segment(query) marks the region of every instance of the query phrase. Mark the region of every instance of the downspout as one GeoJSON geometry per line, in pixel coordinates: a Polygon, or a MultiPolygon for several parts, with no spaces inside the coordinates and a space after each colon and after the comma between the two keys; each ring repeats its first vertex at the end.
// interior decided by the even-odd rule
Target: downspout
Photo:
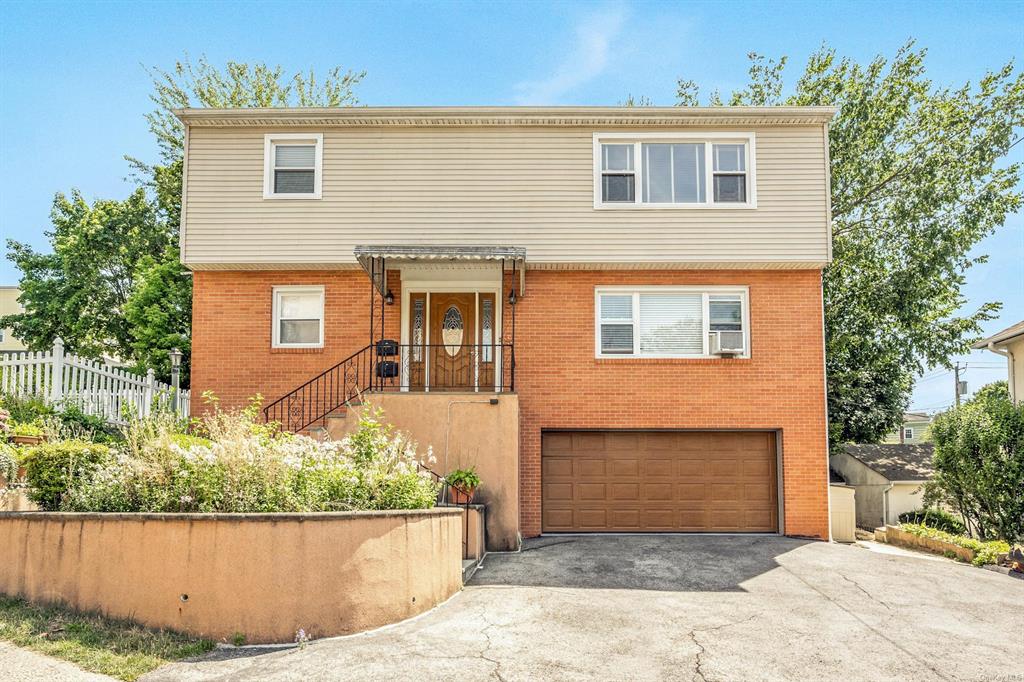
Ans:
{"type": "Polygon", "coordinates": [[[1008,362],[1008,388],[1012,402],[1017,403],[1018,399],[1014,392],[1015,382],[1015,369],[1014,354],[1007,349],[997,349],[992,341],[987,344],[987,350],[1007,358],[1008,362]]]}
{"type": "Polygon", "coordinates": [[[889,508],[888,497],[889,492],[894,488],[896,482],[890,482],[888,487],[883,491],[883,526],[888,525],[888,512],[889,508]]]}

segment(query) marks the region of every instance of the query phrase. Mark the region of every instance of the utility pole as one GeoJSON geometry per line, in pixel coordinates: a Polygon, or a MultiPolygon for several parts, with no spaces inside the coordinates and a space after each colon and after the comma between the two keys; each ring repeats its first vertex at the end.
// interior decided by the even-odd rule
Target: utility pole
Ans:
{"type": "Polygon", "coordinates": [[[960,406],[961,400],[961,396],[967,393],[967,385],[966,381],[960,381],[960,372],[962,368],[965,372],[967,368],[966,364],[961,368],[960,363],[956,362],[954,370],[955,380],[955,402],[956,406],[960,406]]]}

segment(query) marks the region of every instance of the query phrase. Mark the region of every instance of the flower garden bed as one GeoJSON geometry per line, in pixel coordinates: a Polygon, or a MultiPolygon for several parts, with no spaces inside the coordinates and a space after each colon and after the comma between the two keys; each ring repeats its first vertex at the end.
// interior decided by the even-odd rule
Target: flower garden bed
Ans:
{"type": "Polygon", "coordinates": [[[917,549],[921,549],[953,558],[976,565],[993,564],[997,562],[999,555],[1009,551],[1009,544],[999,541],[981,541],[969,537],[956,535],[918,524],[905,523],[898,526],[886,525],[884,533],[884,542],[917,549]]]}

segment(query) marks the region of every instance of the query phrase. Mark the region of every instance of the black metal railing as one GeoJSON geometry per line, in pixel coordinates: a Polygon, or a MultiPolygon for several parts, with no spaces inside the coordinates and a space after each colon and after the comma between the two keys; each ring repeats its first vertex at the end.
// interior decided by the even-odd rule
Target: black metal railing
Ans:
{"type": "Polygon", "coordinates": [[[430,391],[513,392],[515,388],[515,358],[512,344],[469,345],[451,344],[397,344],[383,340],[372,348],[375,370],[371,391],[430,391]]]}
{"type": "Polygon", "coordinates": [[[514,392],[515,388],[515,357],[513,344],[468,345],[450,344],[398,344],[386,339],[358,351],[265,407],[264,416],[267,422],[278,422],[285,431],[298,432],[323,422],[327,416],[356,400],[365,392],[428,391],[514,392]]]}
{"type": "Polygon", "coordinates": [[[374,373],[374,363],[373,347],[367,346],[306,382],[264,408],[264,417],[267,422],[278,422],[285,431],[298,432],[322,421],[329,415],[355,399],[372,384],[374,373]]]}

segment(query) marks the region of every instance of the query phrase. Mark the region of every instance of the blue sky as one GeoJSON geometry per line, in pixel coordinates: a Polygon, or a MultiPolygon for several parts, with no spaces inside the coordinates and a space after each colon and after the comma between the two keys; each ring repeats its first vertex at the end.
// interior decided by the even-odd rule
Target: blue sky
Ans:
{"type": "MultiPolygon", "coordinates": [[[[87,198],[123,197],[131,190],[124,154],[155,161],[157,152],[143,116],[151,107],[146,66],[169,67],[186,52],[221,64],[227,60],[277,62],[291,70],[340,66],[369,72],[357,94],[369,105],[516,104],[617,104],[630,94],[648,96],[657,104],[673,104],[677,77],[692,78],[706,88],[727,92],[746,83],[747,52],[790,56],[792,77],[822,40],[858,61],[891,54],[910,36],[929,49],[928,73],[936,83],[961,84],[1015,57],[1024,62],[1024,2],[764,2],[508,3],[112,2],[92,3],[5,2],[0,23],[0,236],[43,246],[53,192],[79,188],[87,198]]],[[[994,332],[1024,317],[1024,215],[1017,214],[975,250],[991,259],[970,272],[966,289],[970,308],[988,300],[1002,300],[1004,313],[985,327],[994,332]]],[[[933,410],[952,403],[953,381],[947,372],[926,373],[915,392],[912,407],[933,410]]],[[[980,351],[964,358],[971,389],[1006,375],[998,355],[980,351]]],[[[0,284],[16,283],[17,273],[6,260],[0,262],[0,284]]],[[[1013,159],[1024,160],[1024,150],[1016,149],[1013,159]]]]}

